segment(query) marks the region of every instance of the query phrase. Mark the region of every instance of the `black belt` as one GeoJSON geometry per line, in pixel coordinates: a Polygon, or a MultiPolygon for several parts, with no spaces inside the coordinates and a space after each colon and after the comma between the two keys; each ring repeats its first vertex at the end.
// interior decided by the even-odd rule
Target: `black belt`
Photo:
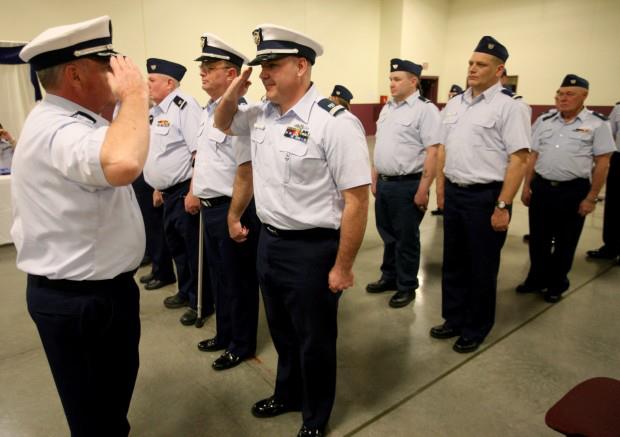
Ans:
{"type": "Polygon", "coordinates": [[[481,191],[489,189],[495,189],[500,188],[504,185],[502,181],[498,181],[487,183],[482,183],[464,184],[451,182],[449,179],[446,179],[446,182],[451,185],[459,188],[474,191],[481,191]]]}
{"type": "Polygon", "coordinates": [[[231,202],[231,198],[227,196],[220,196],[218,197],[203,199],[201,197],[200,201],[203,207],[210,208],[231,202]]]}
{"type": "Polygon", "coordinates": [[[165,189],[159,190],[160,191],[165,194],[168,195],[174,194],[183,189],[188,192],[191,181],[191,179],[187,180],[179,183],[165,189]]]}
{"type": "Polygon", "coordinates": [[[379,176],[377,177],[383,181],[394,181],[415,180],[420,180],[422,173],[420,172],[418,173],[402,175],[397,175],[393,176],[381,174],[377,175],[379,176]]]}
{"type": "Polygon", "coordinates": [[[273,236],[285,239],[316,239],[339,238],[340,233],[339,229],[317,228],[313,228],[301,230],[282,230],[274,227],[268,224],[263,224],[266,231],[273,236]]]}
{"type": "Polygon", "coordinates": [[[127,272],[122,273],[111,279],[97,280],[80,280],[54,279],[50,279],[44,276],[29,274],[29,279],[34,286],[64,291],[86,291],[84,292],[98,290],[106,288],[113,288],[118,285],[119,281],[133,280],[136,270],[132,270],[127,272]]]}
{"type": "Polygon", "coordinates": [[[555,181],[547,179],[536,173],[534,179],[546,185],[553,187],[568,186],[581,184],[585,183],[589,183],[589,180],[584,178],[577,178],[565,181],[555,181]]]}

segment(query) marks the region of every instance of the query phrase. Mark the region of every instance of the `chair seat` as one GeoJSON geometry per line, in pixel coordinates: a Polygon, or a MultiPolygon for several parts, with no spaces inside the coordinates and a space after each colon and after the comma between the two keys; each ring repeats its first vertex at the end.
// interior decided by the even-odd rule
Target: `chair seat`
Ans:
{"type": "Polygon", "coordinates": [[[569,391],[549,409],[545,417],[546,424],[551,428],[568,436],[607,437],[620,437],[620,381],[606,377],[596,377],[582,382],[577,385],[569,391]]]}

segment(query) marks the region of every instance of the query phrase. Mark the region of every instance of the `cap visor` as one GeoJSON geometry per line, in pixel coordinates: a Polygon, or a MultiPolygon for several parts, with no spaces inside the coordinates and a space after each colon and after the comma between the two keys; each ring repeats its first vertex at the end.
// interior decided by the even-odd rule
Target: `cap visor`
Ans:
{"type": "Polygon", "coordinates": [[[259,55],[255,58],[246,64],[249,66],[254,66],[259,65],[263,62],[282,58],[290,56],[296,56],[296,54],[286,53],[270,53],[266,54],[263,54],[259,55]]]}

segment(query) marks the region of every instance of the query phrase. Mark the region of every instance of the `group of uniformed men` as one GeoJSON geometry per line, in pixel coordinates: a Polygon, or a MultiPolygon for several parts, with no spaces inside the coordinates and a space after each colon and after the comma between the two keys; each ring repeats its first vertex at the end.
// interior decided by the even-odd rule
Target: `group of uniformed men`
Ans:
{"type": "MultiPolygon", "coordinates": [[[[12,189],[15,212],[12,233],[16,245],[18,267],[28,273],[27,302],[44,346],[73,436],[127,435],[130,427],[126,417],[138,369],[139,293],[133,277],[146,248],[144,226],[131,184],[143,173],[152,207],[163,205],[163,230],[176,270],[180,291],[163,302],[169,308],[189,307],[180,322],[201,325],[210,313],[216,312],[216,337],[199,342],[200,351],[224,351],[213,363],[214,370],[229,369],[255,354],[259,283],[269,328],[279,358],[274,394],[254,404],[251,412],[260,419],[299,410],[304,420],[297,436],[323,436],[335,399],[337,312],[341,292],[354,284],[352,265],[365,233],[369,185],[374,195],[378,230],[385,243],[381,280],[367,285],[369,293],[396,289],[389,305],[403,308],[415,298],[420,260],[419,226],[428,205],[430,184],[437,175],[438,206],[444,210],[443,323],[431,329],[432,338],[458,337],[453,349],[462,353],[476,350],[493,326],[500,253],[510,220],[511,203],[527,173],[523,201],[530,205],[532,268],[522,291],[546,290],[545,299],[556,302],[568,286],[568,272],[584,216],[593,210],[613,147],[609,125],[601,116],[583,108],[588,82],[568,74],[556,95],[558,110],[543,117],[531,138],[529,108],[498,83],[509,52],[493,37],[483,37],[469,60],[468,89],[452,98],[441,112],[418,92],[422,67],[408,60],[393,59],[390,64],[390,88],[392,97],[379,116],[373,169],[361,122],[341,105],[322,97],[311,80],[312,66],[324,50],[319,43],[297,31],[266,23],[252,32],[258,50],[252,62],[216,35],[203,33],[199,72],[209,100],[204,109],[178,88],[186,68],[158,58],[147,59],[148,87],[133,61],[113,52],[110,17],[48,29],[25,46],[20,56],[34,67],[47,94],[27,118],[15,156],[12,189]],[[260,65],[266,99],[259,104],[245,104],[251,69],[241,70],[243,64],[260,65]],[[199,213],[202,217],[207,270],[199,287],[199,213]],[[543,210],[552,204],[558,214],[572,215],[558,230],[543,210]]],[[[152,288],[174,280],[173,268],[164,266],[141,279],[152,288]]],[[[331,98],[348,106],[353,94],[337,85],[331,98]]]]}

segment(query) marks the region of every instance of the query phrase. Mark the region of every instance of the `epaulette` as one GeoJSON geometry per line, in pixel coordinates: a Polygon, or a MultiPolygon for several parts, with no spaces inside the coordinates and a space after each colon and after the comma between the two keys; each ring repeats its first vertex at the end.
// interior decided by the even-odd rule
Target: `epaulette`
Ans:
{"type": "Polygon", "coordinates": [[[620,105],[620,101],[619,101],[614,104],[616,105],[620,105]]]}
{"type": "Polygon", "coordinates": [[[429,99],[425,97],[420,95],[418,98],[425,103],[429,103],[430,101],[429,99]]]}
{"type": "Polygon", "coordinates": [[[149,125],[153,125],[152,124],[154,117],[151,113],[149,116],[149,125]]]}
{"type": "Polygon", "coordinates": [[[84,118],[92,122],[93,124],[97,122],[96,121],[93,117],[86,113],[81,111],[76,111],[75,113],[71,115],[71,117],[76,118],[80,118],[84,119],[84,118]]]}
{"type": "Polygon", "coordinates": [[[176,96],[173,100],[173,101],[180,109],[184,109],[184,108],[187,104],[187,102],[182,98],[180,96],[176,96]]]}
{"type": "Polygon", "coordinates": [[[512,90],[506,88],[502,88],[501,91],[504,94],[510,96],[508,97],[514,98],[515,94],[512,90]]]}
{"type": "Polygon", "coordinates": [[[346,108],[340,105],[338,105],[332,101],[326,98],[324,98],[317,102],[320,107],[329,113],[333,116],[337,116],[339,114],[344,111],[346,111],[346,108]]]}
{"type": "MultiPolygon", "coordinates": [[[[549,119],[554,117],[557,113],[557,111],[556,111],[552,113],[543,117],[542,120],[543,121],[545,121],[549,119]]],[[[544,113],[550,112],[552,110],[549,110],[544,113]]]]}
{"type": "Polygon", "coordinates": [[[246,105],[247,103],[246,99],[244,97],[240,97],[238,101],[238,105],[246,105]]]}
{"type": "Polygon", "coordinates": [[[516,94],[512,97],[514,100],[518,100],[524,98],[520,95],[516,95],[516,94]]]}
{"type": "Polygon", "coordinates": [[[608,117],[600,113],[595,111],[591,111],[592,115],[593,115],[604,121],[608,121],[608,117]]]}

